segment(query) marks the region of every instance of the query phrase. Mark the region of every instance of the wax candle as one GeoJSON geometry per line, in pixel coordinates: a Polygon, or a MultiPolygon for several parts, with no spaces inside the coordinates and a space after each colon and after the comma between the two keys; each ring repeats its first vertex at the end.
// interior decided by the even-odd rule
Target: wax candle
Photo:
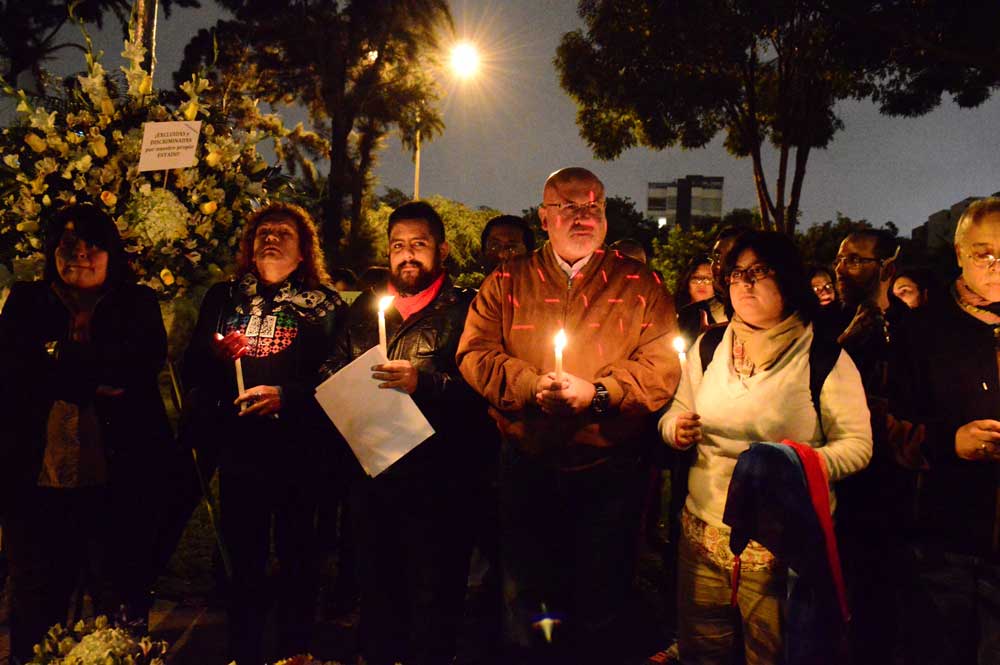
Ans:
{"type": "MultiPolygon", "coordinates": [[[[235,358],[235,369],[237,385],[238,395],[242,395],[245,389],[244,377],[242,367],[241,358],[235,358]]],[[[241,402],[240,407],[240,411],[242,411],[248,407],[248,402],[241,402]]]]}
{"type": "Polygon", "coordinates": [[[563,351],[567,343],[566,333],[561,328],[554,338],[555,354],[555,371],[557,380],[561,382],[563,377],[563,351]]]}
{"type": "Polygon", "coordinates": [[[683,370],[686,363],[686,350],[687,346],[684,337],[678,336],[673,339],[673,346],[678,355],[682,370],[683,370]]]}
{"type": "Polygon", "coordinates": [[[379,338],[379,343],[386,358],[388,358],[386,326],[385,321],[385,311],[391,304],[393,300],[393,296],[384,296],[379,301],[378,305],[379,309],[378,314],[379,338]]]}

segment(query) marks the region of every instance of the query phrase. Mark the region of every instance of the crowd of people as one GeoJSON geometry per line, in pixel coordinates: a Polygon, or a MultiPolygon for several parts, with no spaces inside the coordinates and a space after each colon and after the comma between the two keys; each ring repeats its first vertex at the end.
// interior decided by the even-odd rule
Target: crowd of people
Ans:
{"type": "Polygon", "coordinates": [[[536,248],[533,232],[519,217],[497,216],[481,233],[485,280],[477,290],[454,287],[448,275],[448,229],[434,208],[421,200],[402,204],[388,217],[388,269],[327,272],[316,226],[306,210],[283,202],[265,205],[247,219],[233,277],[206,292],[182,366],[183,410],[175,445],[157,383],[168,341],[153,291],[135,283],[114,221],[95,206],[74,203],[48,220],[44,280],[14,285],[0,315],[0,510],[10,578],[12,657],[24,664],[49,625],[65,620],[68,600],[82,577],[98,611],[140,626],[150,607],[152,588],[213,472],[219,475],[221,561],[227,577],[229,656],[239,665],[256,665],[309,650],[326,521],[344,532],[338,575],[360,588],[361,652],[368,665],[441,665],[454,662],[474,549],[489,568],[487,602],[494,610],[497,664],[620,664],[630,636],[629,605],[644,520],[660,502],[660,467],[670,472],[666,575],[676,597],[675,646],[649,660],[689,664],[1000,663],[1000,204],[1000,198],[975,201],[959,221],[954,244],[960,275],[948,289],[937,289],[927,273],[899,267],[899,242],[883,231],[864,229],[844,237],[832,266],[806,266],[790,236],[727,227],[707,254],[693,257],[671,296],[635,241],[606,245],[605,186],[589,170],[569,166],[546,178],[538,211],[548,240],[536,248]],[[433,428],[433,435],[375,477],[366,474],[313,397],[314,388],[378,344],[384,327],[387,361],[369,368],[380,389],[406,392],[433,428]],[[277,651],[265,651],[265,619],[274,610],[277,651]],[[395,298],[381,316],[376,303],[386,293],[395,298]],[[569,340],[557,355],[552,344],[561,331],[569,340]],[[349,306],[339,293],[361,291],[349,306]]]}

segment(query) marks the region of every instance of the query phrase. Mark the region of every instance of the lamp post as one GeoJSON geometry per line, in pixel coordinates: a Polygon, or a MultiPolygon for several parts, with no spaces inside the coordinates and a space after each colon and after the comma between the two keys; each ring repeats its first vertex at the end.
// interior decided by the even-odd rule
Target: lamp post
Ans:
{"type": "MultiPolygon", "coordinates": [[[[465,80],[474,77],[478,72],[480,64],[480,58],[477,47],[470,42],[462,41],[452,47],[449,60],[449,65],[452,72],[458,79],[465,80]]],[[[416,120],[414,151],[414,173],[413,200],[420,199],[419,187],[420,181],[420,153],[421,141],[420,126],[421,118],[418,110],[416,120]]]]}

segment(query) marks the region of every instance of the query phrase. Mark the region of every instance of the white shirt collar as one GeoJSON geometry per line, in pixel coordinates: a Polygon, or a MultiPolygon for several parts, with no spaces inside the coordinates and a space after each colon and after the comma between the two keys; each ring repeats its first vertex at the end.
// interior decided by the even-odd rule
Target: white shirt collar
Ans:
{"type": "Polygon", "coordinates": [[[570,279],[574,278],[593,256],[593,252],[580,259],[572,265],[565,261],[553,250],[554,255],[560,268],[565,272],[570,279]]]}

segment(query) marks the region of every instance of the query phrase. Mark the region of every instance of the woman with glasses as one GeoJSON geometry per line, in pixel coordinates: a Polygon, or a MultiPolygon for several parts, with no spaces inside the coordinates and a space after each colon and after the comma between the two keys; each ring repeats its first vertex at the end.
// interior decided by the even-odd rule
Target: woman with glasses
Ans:
{"type": "Polygon", "coordinates": [[[835,284],[835,277],[833,273],[830,269],[820,266],[813,266],[808,273],[809,280],[811,288],[821,308],[829,307],[837,302],[838,296],[835,284]]]}
{"type": "Polygon", "coordinates": [[[863,468],[870,460],[872,443],[868,411],[859,373],[846,353],[839,353],[818,394],[822,423],[811,398],[809,362],[814,333],[810,319],[817,302],[793,241],[783,234],[753,232],[739,237],[724,263],[722,272],[735,313],[707,363],[703,363],[699,341],[692,345],[675,399],[659,423],[661,434],[668,445],[681,450],[697,447],[697,458],[689,473],[689,493],[682,513],[678,576],[679,651],[684,664],[728,664],[740,648],[734,637],[741,634],[747,664],[783,663],[782,611],[787,571],[766,548],[753,541],[741,555],[737,613],[732,608],[734,556],[729,547],[730,528],[722,521],[727,495],[736,460],[753,442],[791,440],[816,448],[830,483],[863,468]]]}

